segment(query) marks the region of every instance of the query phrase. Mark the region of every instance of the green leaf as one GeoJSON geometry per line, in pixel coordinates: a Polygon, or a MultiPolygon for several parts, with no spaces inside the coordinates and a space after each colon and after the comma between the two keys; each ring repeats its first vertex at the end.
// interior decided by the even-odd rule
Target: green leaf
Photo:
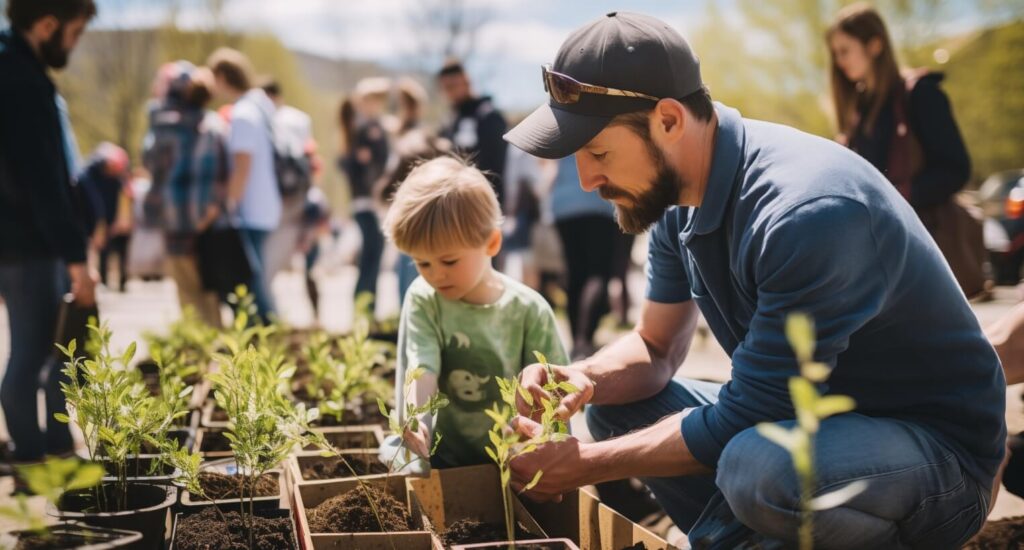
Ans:
{"type": "Polygon", "coordinates": [[[864,491],[868,487],[868,482],[864,480],[857,480],[837,490],[818,496],[811,500],[810,505],[811,509],[818,511],[834,508],[843,505],[864,491]]]}
{"type": "Polygon", "coordinates": [[[528,406],[533,407],[534,403],[533,395],[520,385],[516,384],[517,391],[524,402],[526,402],[528,406]]]}
{"type": "Polygon", "coordinates": [[[816,390],[810,381],[799,377],[791,377],[789,380],[789,389],[794,406],[796,410],[806,410],[813,411],[816,403],[819,398],[816,390]]]}
{"type": "Polygon", "coordinates": [[[70,424],[71,420],[69,416],[67,414],[61,413],[54,413],[54,418],[61,423],[70,424]]]}
{"type": "Polygon", "coordinates": [[[499,462],[499,461],[494,451],[491,447],[485,447],[485,450],[488,455],[495,463],[499,462]]]}
{"type": "Polygon", "coordinates": [[[390,416],[385,402],[384,402],[383,398],[379,397],[378,396],[377,401],[378,407],[381,413],[385,418],[390,416]]]}
{"type": "Polygon", "coordinates": [[[503,443],[500,437],[494,430],[487,432],[491,443],[496,449],[501,447],[503,443]]]}
{"type": "Polygon", "coordinates": [[[426,370],[422,367],[417,367],[409,371],[406,375],[406,385],[410,384],[418,380],[425,374],[426,370]]]}
{"type": "Polygon", "coordinates": [[[98,464],[83,464],[77,470],[72,478],[67,485],[66,490],[70,491],[92,487],[100,483],[105,472],[103,467],[98,464]]]}
{"type": "Polygon", "coordinates": [[[825,364],[817,362],[806,362],[801,365],[800,370],[803,377],[817,383],[821,383],[828,379],[831,373],[831,369],[825,364]]]}
{"type": "Polygon", "coordinates": [[[815,415],[820,419],[824,419],[834,415],[849,412],[854,410],[856,406],[855,402],[850,396],[833,395],[821,397],[817,402],[814,409],[815,415]]]}
{"type": "Polygon", "coordinates": [[[533,352],[539,363],[546,365],[548,364],[548,361],[545,355],[539,351],[534,350],[533,352]]]}
{"type": "Polygon", "coordinates": [[[535,474],[531,481],[524,486],[520,492],[520,494],[524,493],[535,487],[539,482],[543,474],[543,470],[538,470],[535,474]]]}
{"type": "Polygon", "coordinates": [[[756,426],[758,433],[770,441],[782,447],[788,451],[792,452],[796,445],[796,439],[794,431],[788,430],[777,424],[771,423],[761,423],[756,426]]]}
{"type": "Polygon", "coordinates": [[[126,366],[130,364],[131,360],[134,358],[136,351],[136,344],[133,340],[129,345],[123,355],[121,360],[122,364],[126,366]]]}
{"type": "Polygon", "coordinates": [[[566,381],[563,381],[558,383],[557,387],[564,392],[568,394],[576,393],[582,391],[574,385],[566,381]]]}
{"type": "Polygon", "coordinates": [[[800,363],[804,363],[812,361],[815,347],[814,323],[808,315],[801,313],[794,313],[787,316],[785,330],[787,338],[794,351],[797,358],[800,363]]]}

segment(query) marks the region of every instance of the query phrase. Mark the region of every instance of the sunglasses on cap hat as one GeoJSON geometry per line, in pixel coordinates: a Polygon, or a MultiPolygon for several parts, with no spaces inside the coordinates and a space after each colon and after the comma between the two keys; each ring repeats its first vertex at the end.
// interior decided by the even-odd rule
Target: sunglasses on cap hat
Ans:
{"type": "Polygon", "coordinates": [[[582,94],[586,93],[600,95],[616,96],[646,99],[657,102],[660,98],[642,93],[583,83],[578,81],[567,75],[551,70],[552,64],[546,64],[541,67],[545,90],[556,103],[563,104],[574,104],[578,102],[582,94]]]}

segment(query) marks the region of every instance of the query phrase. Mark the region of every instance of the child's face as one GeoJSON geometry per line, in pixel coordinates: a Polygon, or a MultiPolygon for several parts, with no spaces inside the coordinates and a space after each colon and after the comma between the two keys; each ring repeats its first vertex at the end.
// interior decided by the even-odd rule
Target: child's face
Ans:
{"type": "Polygon", "coordinates": [[[496,229],[485,245],[473,248],[456,247],[428,252],[419,252],[410,254],[414,261],[420,275],[436,290],[443,296],[451,300],[461,300],[473,303],[487,303],[484,286],[492,269],[491,261],[500,249],[501,241],[501,233],[496,229]]]}

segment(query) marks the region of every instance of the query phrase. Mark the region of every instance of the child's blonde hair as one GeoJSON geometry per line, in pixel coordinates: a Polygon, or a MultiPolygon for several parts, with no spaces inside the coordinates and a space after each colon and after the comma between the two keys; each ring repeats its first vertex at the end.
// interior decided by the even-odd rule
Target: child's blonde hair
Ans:
{"type": "Polygon", "coordinates": [[[456,158],[445,156],[430,160],[414,168],[399,186],[384,222],[384,233],[403,252],[435,252],[452,247],[473,248],[485,245],[495,230],[501,226],[502,218],[497,198],[490,183],[480,170],[456,158]]]}

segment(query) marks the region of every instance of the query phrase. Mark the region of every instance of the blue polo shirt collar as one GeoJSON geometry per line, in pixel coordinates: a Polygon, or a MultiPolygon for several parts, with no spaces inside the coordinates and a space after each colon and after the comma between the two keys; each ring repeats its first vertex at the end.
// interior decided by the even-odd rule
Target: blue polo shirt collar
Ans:
{"type": "Polygon", "coordinates": [[[691,209],[688,221],[680,236],[685,244],[695,235],[707,235],[720,227],[737,181],[736,177],[743,155],[745,132],[740,112],[717,102],[715,108],[718,118],[718,128],[709,179],[702,204],[697,208],[691,209]]]}

